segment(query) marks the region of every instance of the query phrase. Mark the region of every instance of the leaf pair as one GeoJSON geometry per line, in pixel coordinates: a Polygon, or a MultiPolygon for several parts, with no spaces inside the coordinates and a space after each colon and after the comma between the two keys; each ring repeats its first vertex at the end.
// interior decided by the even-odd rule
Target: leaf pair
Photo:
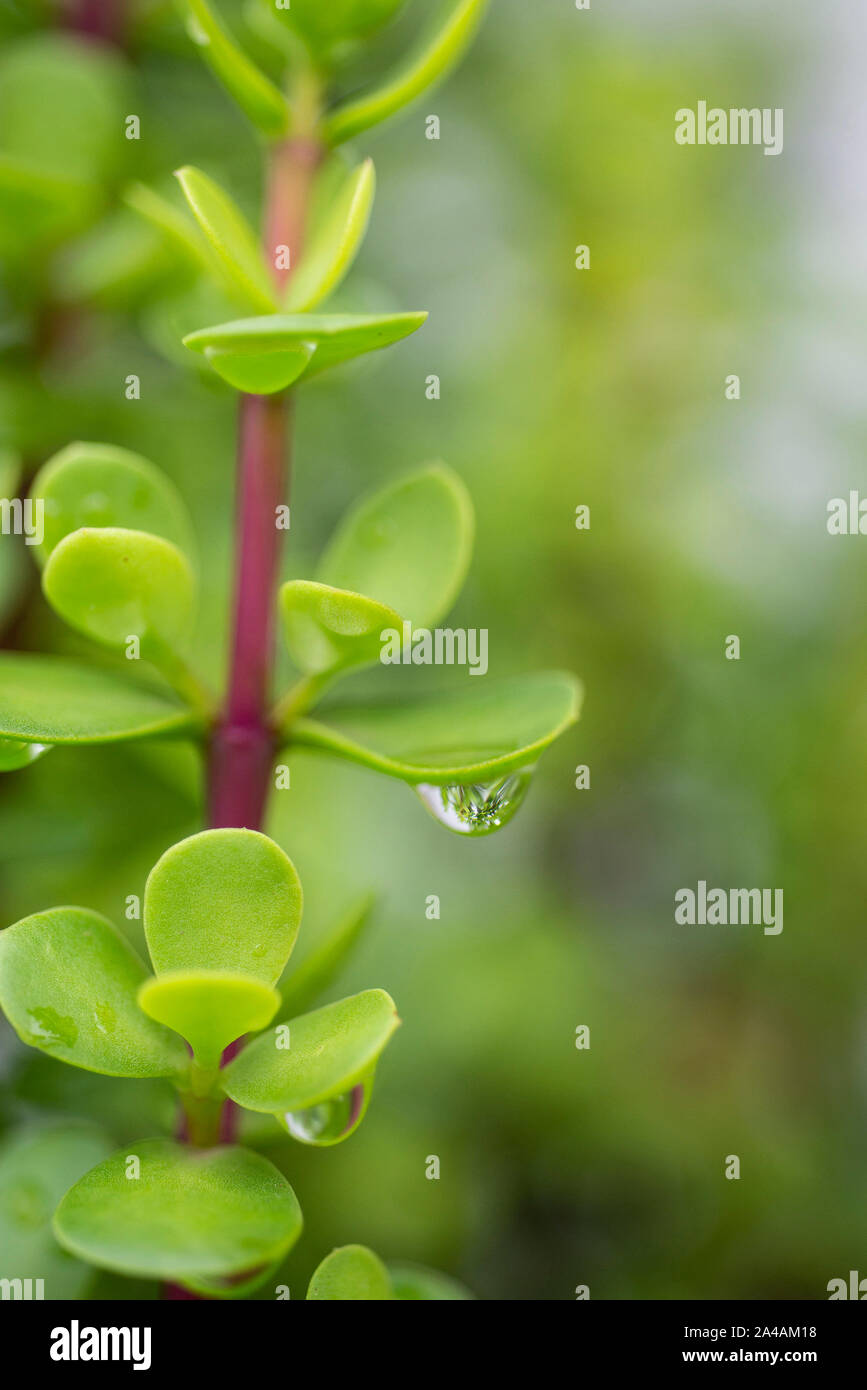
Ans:
{"type": "MultiPolygon", "coordinates": [[[[371,90],[339,107],[324,121],[324,137],[331,146],[343,143],[408,107],[440,81],[460,62],[480,24],[489,0],[444,0],[428,29],[400,67],[371,90]]],[[[318,69],[332,69],[354,45],[376,33],[403,8],[404,0],[296,0],[276,8],[273,0],[252,0],[262,13],[252,15],[261,36],[271,40],[281,57],[286,56],[279,23],[305,45],[318,69]]],[[[178,0],[190,37],[225,88],[257,128],[270,138],[280,138],[291,125],[292,113],[280,90],[261,72],[221,24],[207,0],[178,0]]]]}
{"type": "MultiPolygon", "coordinates": [[[[186,668],[185,654],[193,619],[196,583],[191,563],[192,531],[183,503],[167,478],[143,458],[125,450],[97,444],[72,444],[46,464],[33,483],[32,501],[43,517],[43,534],[34,552],[43,569],[43,591],[50,604],[69,625],[99,643],[125,655],[131,664],[140,658],[155,665],[199,712],[205,698],[186,668]]],[[[0,661],[0,739],[31,744],[92,743],[178,732],[195,727],[198,714],[161,692],[108,671],[93,669],[57,656],[2,653],[0,661]]],[[[11,749],[0,743],[0,769],[33,760],[26,750],[11,749]]]]}
{"type": "MultiPolygon", "coordinates": [[[[448,611],[462,584],[469,564],[474,526],[471,502],[458,476],[439,464],[414,473],[366,499],[347,515],[321,560],[315,581],[291,581],[282,587],[280,600],[289,652],[308,680],[307,694],[313,696],[335,678],[385,656],[404,665],[412,663],[416,629],[428,630],[448,611]]],[[[438,695],[377,705],[337,706],[322,715],[307,715],[290,694],[277,711],[292,742],[332,753],[417,786],[424,803],[440,822],[462,834],[490,833],[511,818],[525,793],[530,769],[547,746],[577,718],[581,695],[580,683],[566,673],[548,672],[494,682],[470,680],[464,688],[438,695]]],[[[440,635],[457,645],[457,634],[446,628],[440,635]]],[[[390,667],[393,681],[403,674],[390,667]]]]}
{"type": "Polygon", "coordinates": [[[156,976],[150,978],[135,951],[105,917],[82,908],[58,908],[28,917],[0,934],[0,1003],[23,1042],[85,1070],[126,1077],[170,1076],[180,1087],[214,1086],[250,1110],[273,1115],[299,1141],[318,1144],[338,1143],[357,1128],[368,1104],[376,1062],[398,1024],[394,1003],[385,992],[373,989],[282,1024],[265,1033],[216,1077],[223,1051],[237,1038],[266,1027],[281,1004],[276,986],[296,942],[302,911],[302,889],[292,862],[273,841],[255,831],[228,829],[201,832],[168,849],[152,870],[144,894],[144,929],[156,976]],[[183,1038],[192,1047],[197,1070],[191,1075],[183,1038]]]}

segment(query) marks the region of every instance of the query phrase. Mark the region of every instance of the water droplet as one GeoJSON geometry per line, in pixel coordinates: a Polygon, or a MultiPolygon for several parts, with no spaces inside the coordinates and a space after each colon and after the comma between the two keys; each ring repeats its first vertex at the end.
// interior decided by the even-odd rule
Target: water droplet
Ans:
{"type": "Polygon", "coordinates": [[[74,1046],[78,1035],[78,1028],[72,1018],[59,1015],[55,1010],[47,1007],[28,1010],[28,1014],[33,1020],[33,1040],[36,1045],[64,1045],[68,1047],[74,1046]]]}
{"type": "Polygon", "coordinates": [[[361,1083],[345,1093],[304,1110],[286,1113],[282,1119],[289,1134],[298,1141],[314,1145],[326,1145],[348,1136],[361,1120],[365,1106],[365,1085],[361,1083]]]}
{"type": "Polygon", "coordinates": [[[0,738],[0,772],[17,770],[28,766],[48,751],[51,745],[36,743],[29,743],[17,740],[0,738]]]}
{"type": "Polygon", "coordinates": [[[515,814],[524,800],[532,778],[533,768],[524,768],[486,783],[436,785],[419,783],[414,789],[429,812],[442,824],[455,833],[477,837],[492,833],[507,824],[515,814]]]}
{"type": "Polygon", "coordinates": [[[94,1013],[94,1022],[98,1031],[104,1035],[114,1031],[117,1021],[115,1011],[109,1004],[102,1003],[95,1006],[94,1013]]]}

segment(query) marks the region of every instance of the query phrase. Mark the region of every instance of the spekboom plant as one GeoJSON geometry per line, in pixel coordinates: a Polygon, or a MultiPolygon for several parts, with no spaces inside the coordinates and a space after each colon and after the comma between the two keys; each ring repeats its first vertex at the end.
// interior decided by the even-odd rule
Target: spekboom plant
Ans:
{"type": "MultiPolygon", "coordinates": [[[[94,1266],[167,1280],[203,1297],[242,1297],[273,1273],[302,1231],[301,1209],[287,1180],[265,1157],[235,1142],[238,1107],[273,1118],[296,1142],[324,1146],[348,1139],[366,1115],[378,1060],[399,1023],[393,1000],[378,988],[293,1016],[322,996],[358,932],[360,919],[343,924],[295,976],[285,973],[301,921],[302,889],[290,858],[261,831],[275,764],[299,746],[357,762],[413,788],[439,822],[462,835],[488,834],[512,818],[540,753],[577,717],[580,688],[566,673],[530,675],[387,704],[327,704],[332,687],[379,658],[382,632],[432,628],[449,611],[467,573],[473,538],[472,504],[460,479],[445,466],[424,467],[358,503],[339,526],[311,578],[278,585],[293,396],[311,376],[404,339],[423,325],[425,313],[353,314],[323,307],[348,273],[365,233],[374,194],[374,166],[345,152],[346,143],[405,107],[457,63],[482,18],[487,0],[451,0],[405,65],[372,90],[335,105],[330,96],[346,55],[396,15],[404,0],[256,0],[251,13],[261,40],[282,57],[286,82],[276,85],[238,46],[206,0],[182,0],[188,33],[215,75],[260,132],[267,156],[267,194],[260,238],[225,190],[196,167],[177,172],[191,218],[159,191],[138,185],[125,196],[187,276],[190,303],[209,311],[182,339],[239,397],[237,564],[230,672],[225,696],[215,700],[198,676],[187,652],[197,602],[193,526],[173,485],[147,459],[109,445],[71,444],[41,469],[30,492],[42,509],[44,532],[35,552],[47,601],[66,623],[111,655],[92,663],[57,655],[0,653],[0,768],[14,771],[60,745],[175,738],[195,741],[207,771],[209,827],[163,853],[148,878],[142,913],[152,975],[115,925],[84,907],[58,907],[31,915],[0,933],[0,1003],[22,1040],[57,1059],[110,1077],[168,1077],[179,1090],[182,1120],[177,1139],[149,1138],[99,1161],[61,1197],[53,1225],[60,1244],[94,1266]],[[279,618],[299,679],[276,703],[271,701],[273,628],[279,618]]],[[[326,1257],[311,1280],[308,1299],[461,1298],[450,1282],[429,1272],[386,1268],[370,1250],[350,1244],[326,1257]]]]}

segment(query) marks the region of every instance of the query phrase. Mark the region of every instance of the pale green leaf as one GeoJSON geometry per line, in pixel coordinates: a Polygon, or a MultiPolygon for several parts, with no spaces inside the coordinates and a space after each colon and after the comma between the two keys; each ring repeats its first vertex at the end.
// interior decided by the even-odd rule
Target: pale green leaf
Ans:
{"type": "Polygon", "coordinates": [[[402,619],[394,610],[363,595],[309,581],[289,581],[280,589],[280,604],[289,651],[299,668],[309,675],[331,675],[377,660],[382,646],[381,635],[384,630],[401,631],[402,619]]]}
{"type": "MultiPolygon", "coordinates": [[[[299,1017],[286,1024],[279,1024],[248,1045],[223,1071],[224,1091],[240,1105],[255,1111],[283,1116],[304,1111],[347,1096],[355,1087],[368,1085],[378,1059],[400,1022],[392,998],[383,990],[369,990],[299,1017]]],[[[353,1114],[353,1129],[359,1118],[353,1114]]]]}
{"type": "Polygon", "coordinates": [[[220,1147],[205,1151],[191,1149],[164,1139],[149,1139],[124,1148],[91,1170],[70,1189],[56,1211],[54,1226],[58,1240],[74,1254],[97,1265],[125,1273],[181,1281],[213,1281],[269,1265],[282,1257],[299,1237],[303,1221],[295,1194],[281,1173],[263,1157],[239,1147],[220,1147]],[[139,1176],[131,1176],[131,1157],[140,1160],[139,1176]]]}
{"type": "Polygon", "coordinates": [[[401,478],[358,503],[344,518],[317,567],[317,579],[324,584],[357,591],[393,608],[415,626],[430,627],[448,611],[464,583],[472,552],[474,529],[473,505],[459,476],[443,465],[433,465],[401,478]]]}
{"type": "Polygon", "coordinates": [[[547,671],[493,682],[468,676],[466,687],[403,703],[337,708],[316,718],[300,718],[292,727],[293,742],[319,748],[408,782],[444,785],[458,782],[479,783],[532,765],[543,751],[578,718],[582,690],[579,682],[567,673],[547,671]]]}
{"type": "Polygon", "coordinates": [[[146,975],[145,967],[130,945],[105,918],[83,908],[56,908],[24,919],[0,933],[0,1004],[19,1036],[28,1044],[82,1069],[115,1076],[137,1077],[180,1076],[187,1068],[187,1052],[180,1038],[147,1017],[138,1006],[136,994],[146,975]]]}
{"type": "Polygon", "coordinates": [[[271,1021],[280,1003],[280,997],[276,990],[251,976],[214,970],[168,972],[146,981],[139,990],[138,1003],[148,1016],[184,1037],[192,1048],[198,1063],[204,1070],[217,1069],[222,1053],[228,1045],[248,1032],[261,1030],[271,1021]]]}
{"type": "Polygon", "coordinates": [[[112,648],[124,648],[130,637],[139,638],[142,658],[161,664],[165,650],[175,651],[186,644],[192,625],[195,591],[195,582],[189,562],[176,546],[155,535],[121,528],[82,528],[66,536],[54,549],[43,571],[43,590],[49,602],[67,623],[97,641],[112,648]]]}
{"type": "Polygon", "coordinates": [[[310,311],[335,290],[348,273],[363,241],[369,222],[375,190],[375,175],[373,161],[369,159],[345,177],[341,187],[331,200],[318,225],[314,224],[308,243],[289,280],[284,306],[287,313],[310,311]]]}
{"type": "Polygon", "coordinates": [[[2,652],[0,656],[0,737],[32,743],[63,744],[95,744],[150,737],[164,737],[193,731],[199,723],[191,710],[169,695],[112,672],[85,665],[61,656],[39,654],[2,652]]]}
{"type": "Polygon", "coordinates": [[[248,974],[271,986],[279,979],[294,945],[302,914],[302,890],[296,871],[285,853],[265,835],[246,829],[214,829],[197,834],[170,848],[154,867],[147,881],[144,902],[144,924],[150,954],[157,972],[216,970],[248,974]]]}
{"type": "Polygon", "coordinates": [[[390,346],[419,329],[427,317],[424,312],[385,315],[272,315],[236,321],[195,331],[184,338],[185,346],[206,355],[216,370],[231,380],[221,362],[231,361],[233,372],[238,373],[240,358],[249,356],[257,385],[244,385],[238,388],[266,394],[364,354],[390,346]],[[308,352],[307,361],[297,370],[297,353],[308,352]],[[289,380],[284,380],[280,358],[288,360],[289,380]],[[277,358],[274,368],[269,370],[268,358],[277,358]]]}
{"type": "Polygon", "coordinates": [[[326,122],[326,137],[331,145],[337,145],[355,137],[365,130],[379,124],[417,99],[447,75],[459,62],[469,47],[482,20],[489,0],[449,0],[446,9],[416,49],[397,72],[372,91],[339,107],[326,122]]]}
{"type": "Polygon", "coordinates": [[[389,1264],[388,1269],[394,1298],[404,1301],[468,1301],[473,1299],[474,1295],[457,1281],[437,1271],[420,1266],[402,1263],[400,1264],[389,1264]]]}
{"type": "Polygon", "coordinates": [[[232,199],[212,178],[193,166],[187,166],[176,171],[176,176],[197,221],[220,263],[229,283],[252,307],[267,313],[277,306],[268,268],[255,233],[241,211],[232,199]]]}
{"type": "Polygon", "coordinates": [[[229,34],[205,0],[176,0],[186,23],[187,32],[206,62],[241,109],[259,130],[272,138],[285,134],[289,121],[289,106],[280,91],[246,54],[229,34]]]}
{"type": "Polygon", "coordinates": [[[59,452],[40,469],[31,488],[31,498],[43,504],[44,532],[42,543],[35,547],[37,558],[43,564],[61,541],[72,532],[82,528],[123,528],[158,535],[188,554],[192,548],[191,525],[184,505],[174,486],[165,475],[146,459],[128,450],[109,445],[77,442],[59,452]]]}
{"type": "Polygon", "coordinates": [[[388,1271],[376,1255],[366,1247],[359,1245],[349,1245],[335,1249],[322,1261],[312,1276],[307,1295],[307,1300],[332,1301],[386,1301],[393,1297],[388,1271]]]}

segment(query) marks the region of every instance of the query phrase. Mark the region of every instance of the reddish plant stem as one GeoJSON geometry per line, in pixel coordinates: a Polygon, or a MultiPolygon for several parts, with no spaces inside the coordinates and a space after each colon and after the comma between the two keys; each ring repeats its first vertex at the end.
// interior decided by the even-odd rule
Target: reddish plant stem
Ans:
{"type": "Polygon", "coordinates": [[[125,5],[117,0],[68,0],[66,11],[66,26],[81,35],[109,43],[120,44],[123,38],[126,20],[125,5]]]}

